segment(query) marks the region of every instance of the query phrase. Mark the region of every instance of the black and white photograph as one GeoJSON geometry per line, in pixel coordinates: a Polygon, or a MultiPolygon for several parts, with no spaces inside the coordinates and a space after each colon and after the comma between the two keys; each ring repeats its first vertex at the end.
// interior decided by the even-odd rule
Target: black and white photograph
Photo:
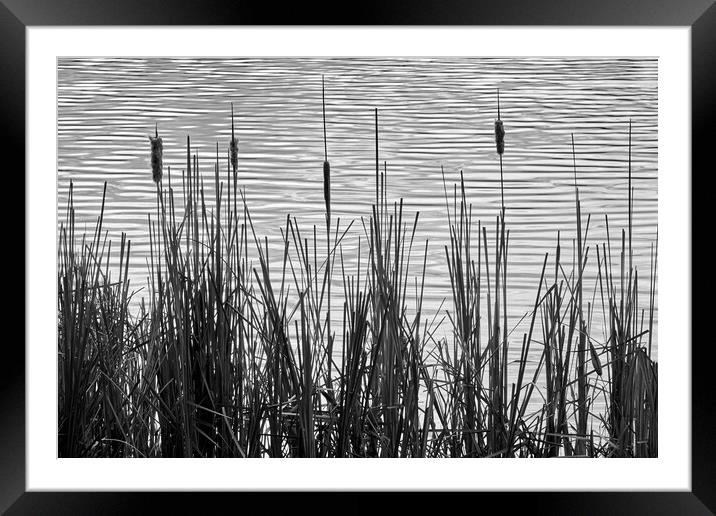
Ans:
{"type": "MultiPolygon", "coordinates": [[[[208,2],[0,0],[0,108],[6,192],[8,279],[24,279],[24,294],[7,282],[10,306],[24,306],[24,346],[7,330],[0,379],[3,437],[0,441],[0,512],[9,514],[196,514],[211,513],[262,504],[273,512],[324,509],[361,514],[385,507],[391,491],[405,493],[403,512],[456,511],[459,498],[476,507],[496,504],[509,512],[541,514],[713,514],[713,346],[700,333],[708,320],[709,252],[692,253],[692,243],[708,242],[708,188],[698,184],[710,176],[714,110],[715,0],[604,2],[429,2],[351,4],[348,14],[316,7],[213,0],[208,2]],[[24,195],[24,212],[12,205],[24,195]]],[[[14,330],[14,312],[7,311],[8,330],[14,330]]]]}
{"type": "Polygon", "coordinates": [[[57,59],[57,241],[57,453],[60,458],[652,458],[659,457],[659,291],[658,162],[659,59],[646,57],[525,57],[63,57],[57,59]]]}

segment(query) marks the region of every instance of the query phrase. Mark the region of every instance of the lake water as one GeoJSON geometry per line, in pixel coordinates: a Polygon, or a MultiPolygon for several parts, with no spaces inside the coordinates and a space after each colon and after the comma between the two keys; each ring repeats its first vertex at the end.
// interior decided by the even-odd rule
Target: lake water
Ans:
{"type": "MultiPolygon", "coordinates": [[[[99,212],[103,182],[108,181],[105,227],[114,241],[125,231],[132,242],[131,281],[136,289],[146,286],[148,242],[147,215],[155,208],[155,188],[150,174],[148,137],[157,123],[164,145],[164,160],[178,180],[186,162],[186,138],[189,134],[209,191],[213,182],[213,159],[217,142],[224,157],[230,137],[230,102],[234,102],[236,134],[239,140],[239,174],[257,230],[280,248],[280,228],[290,212],[307,228],[317,224],[320,239],[325,225],[322,183],[323,134],[321,114],[321,74],[325,75],[328,149],[331,171],[333,217],[346,222],[369,216],[374,194],[374,107],[379,108],[380,162],[387,161],[390,200],[404,199],[407,221],[420,212],[412,272],[419,274],[425,239],[430,239],[424,309],[434,312],[445,298],[444,308],[452,309],[443,245],[449,242],[441,166],[450,188],[462,169],[474,217],[492,228],[500,207],[499,161],[494,146],[494,120],[497,115],[496,89],[500,90],[501,117],[506,128],[504,167],[506,216],[510,228],[508,302],[513,347],[518,348],[524,326],[517,322],[532,307],[545,252],[554,254],[557,232],[562,232],[563,259],[571,263],[571,239],[576,235],[571,133],[575,138],[577,175],[584,219],[590,214],[590,264],[585,281],[585,302],[592,297],[596,256],[593,246],[606,240],[604,216],[608,213],[614,259],[618,261],[619,231],[627,225],[628,121],[632,119],[632,178],[634,189],[634,260],[641,278],[642,306],[648,301],[650,247],[657,234],[657,63],[656,59],[440,58],[417,59],[251,58],[223,59],[61,59],[58,64],[58,217],[62,220],[70,178],[74,182],[77,219],[91,230],[99,212]]],[[[362,228],[358,222],[343,244],[347,260],[362,228]]],[[[601,316],[593,321],[595,335],[601,335],[601,316]]],[[[334,301],[337,323],[340,328],[340,301],[334,301]]]]}

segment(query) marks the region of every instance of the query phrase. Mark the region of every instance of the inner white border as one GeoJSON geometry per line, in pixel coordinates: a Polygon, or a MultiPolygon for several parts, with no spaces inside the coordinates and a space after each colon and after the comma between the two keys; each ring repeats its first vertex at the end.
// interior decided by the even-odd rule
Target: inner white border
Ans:
{"type": "Polygon", "coordinates": [[[27,155],[26,254],[28,262],[26,288],[27,490],[219,490],[317,489],[423,490],[690,490],[691,416],[690,367],[691,356],[690,255],[690,126],[690,27],[621,28],[461,27],[306,28],[67,27],[27,27],[27,155]],[[598,460],[522,459],[460,460],[441,459],[379,460],[339,459],[58,459],[56,440],[56,268],[56,60],[64,56],[330,56],[659,56],[658,138],[659,276],[659,405],[659,458],[598,460]]]}

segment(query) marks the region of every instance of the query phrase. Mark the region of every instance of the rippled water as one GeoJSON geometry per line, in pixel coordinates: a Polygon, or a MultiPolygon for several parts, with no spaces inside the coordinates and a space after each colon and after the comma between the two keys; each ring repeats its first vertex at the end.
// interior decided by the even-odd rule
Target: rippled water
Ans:
{"type": "MultiPolygon", "coordinates": [[[[627,222],[628,121],[632,119],[632,164],[634,193],[634,261],[640,272],[646,304],[651,245],[657,233],[657,63],[656,59],[442,58],[381,58],[149,59],[60,59],[58,66],[58,217],[62,220],[70,178],[74,182],[77,219],[91,229],[99,211],[103,182],[108,181],[105,226],[114,240],[124,231],[132,241],[131,279],[136,289],[146,285],[148,243],[147,214],[154,209],[155,192],[150,173],[148,136],[157,124],[164,143],[164,162],[178,179],[186,161],[186,138],[189,134],[209,191],[213,182],[213,160],[218,142],[224,165],[231,130],[229,104],[233,101],[240,154],[239,173],[258,232],[277,242],[288,212],[307,227],[317,225],[320,236],[325,225],[322,184],[323,134],[321,118],[321,73],[326,76],[327,130],[334,216],[346,221],[370,216],[375,171],[373,107],[379,108],[380,162],[387,161],[389,199],[403,198],[408,221],[419,210],[420,222],[414,255],[421,257],[425,239],[430,239],[424,310],[434,311],[446,297],[445,309],[452,307],[443,246],[448,240],[441,166],[450,187],[463,171],[474,217],[493,227],[500,205],[499,168],[494,146],[493,121],[497,116],[496,89],[500,88],[501,114],[507,134],[504,158],[505,198],[509,228],[509,327],[514,327],[533,303],[544,253],[554,254],[557,232],[561,231],[564,258],[571,260],[571,240],[575,234],[574,178],[570,135],[574,133],[577,174],[584,218],[590,213],[589,241],[592,245],[606,241],[605,217],[608,213],[613,249],[619,248],[620,230],[627,222]]],[[[362,229],[357,223],[344,244],[346,260],[362,229]]],[[[586,279],[585,302],[595,282],[586,279]]],[[[419,274],[421,258],[411,270],[419,274]]]]}

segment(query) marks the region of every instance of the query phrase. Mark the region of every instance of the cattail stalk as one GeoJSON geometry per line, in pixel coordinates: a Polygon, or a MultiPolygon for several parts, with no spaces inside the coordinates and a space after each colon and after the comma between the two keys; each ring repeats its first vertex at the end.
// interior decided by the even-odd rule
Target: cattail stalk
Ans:
{"type": "Polygon", "coordinates": [[[577,252],[576,303],[578,331],[577,351],[577,434],[579,438],[576,444],[576,455],[586,455],[586,442],[582,439],[586,436],[588,419],[586,400],[587,392],[586,363],[586,335],[587,329],[584,321],[583,312],[583,249],[581,217],[581,207],[577,179],[576,154],[575,149],[574,136],[572,133],[571,140],[576,205],[577,233],[577,252]]]}
{"type": "Polygon", "coordinates": [[[235,175],[237,170],[238,164],[238,141],[235,137],[234,126],[234,120],[233,103],[231,103],[231,130],[230,153],[230,159],[231,165],[235,175]]]}
{"type": "Polygon", "coordinates": [[[324,198],[326,209],[326,244],[327,248],[326,263],[327,306],[327,325],[328,357],[327,388],[330,389],[333,340],[331,332],[331,276],[332,268],[330,239],[331,225],[331,207],[330,184],[330,165],[327,156],[327,139],[326,122],[325,99],[325,81],[322,75],[322,106],[324,149],[323,178],[324,198]]]}
{"type": "Polygon", "coordinates": [[[323,173],[324,199],[326,208],[327,218],[330,226],[331,205],[330,200],[330,166],[327,156],[326,118],[325,109],[325,92],[324,79],[322,76],[322,104],[323,124],[324,146],[324,154],[323,173]]]}
{"type": "Polygon", "coordinates": [[[378,139],[378,110],[376,107],[374,111],[375,117],[375,165],[376,175],[375,179],[376,191],[376,210],[379,205],[379,162],[378,139]]]}
{"type": "MultiPolygon", "coordinates": [[[[163,145],[162,140],[158,135],[158,127],[155,123],[155,137],[149,136],[151,147],[151,156],[152,178],[156,185],[156,198],[157,220],[158,228],[163,224],[161,216],[160,203],[163,205],[162,198],[162,190],[161,185],[163,161],[163,145]]],[[[161,239],[157,237],[157,244],[158,248],[157,255],[157,267],[156,271],[157,277],[157,283],[159,291],[160,309],[163,293],[161,267],[161,239]]]]}
{"type": "Polygon", "coordinates": [[[504,152],[504,140],[505,132],[503,123],[500,114],[499,91],[497,91],[498,113],[498,117],[495,121],[495,135],[496,149],[499,156],[500,164],[500,175],[501,197],[501,204],[503,215],[505,210],[504,195],[503,167],[502,162],[502,156],[504,152]]]}
{"type": "Polygon", "coordinates": [[[632,179],[632,119],[629,120],[628,141],[628,221],[629,243],[629,271],[632,271],[632,261],[633,257],[632,250],[632,216],[633,202],[632,179]]]}

